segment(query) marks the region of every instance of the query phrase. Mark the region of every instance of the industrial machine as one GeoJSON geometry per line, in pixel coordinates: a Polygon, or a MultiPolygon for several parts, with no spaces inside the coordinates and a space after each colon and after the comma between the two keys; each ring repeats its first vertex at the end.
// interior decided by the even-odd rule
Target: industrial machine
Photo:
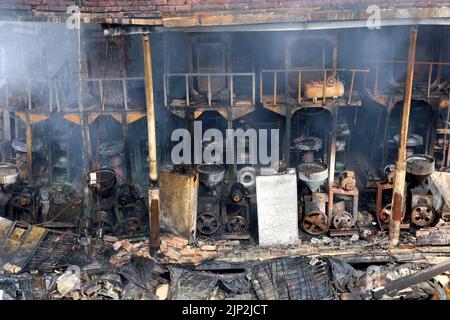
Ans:
{"type": "Polygon", "coordinates": [[[144,217],[146,210],[146,204],[144,198],[141,197],[138,187],[134,185],[124,184],[118,184],[115,170],[107,168],[93,170],[87,174],[87,183],[91,193],[91,198],[88,213],[84,215],[82,225],[90,224],[97,236],[101,237],[105,234],[121,234],[134,235],[143,233],[145,228],[144,217]],[[90,218],[91,222],[86,222],[86,218],[90,218]]]}
{"type": "Polygon", "coordinates": [[[309,163],[302,163],[297,167],[298,179],[308,187],[309,192],[306,192],[304,188],[301,191],[302,213],[300,219],[302,229],[307,233],[314,236],[326,234],[328,232],[333,236],[353,235],[358,232],[354,227],[357,218],[358,208],[358,191],[356,187],[356,183],[355,176],[353,171],[345,171],[340,174],[338,185],[334,185],[323,190],[319,190],[328,177],[328,167],[323,163],[317,161],[309,163]]]}
{"type": "Polygon", "coordinates": [[[328,198],[326,193],[318,191],[328,177],[328,169],[327,165],[319,161],[301,163],[297,168],[298,179],[307,186],[309,192],[303,188],[299,188],[301,193],[300,198],[303,203],[303,207],[302,214],[300,218],[302,229],[309,234],[314,235],[321,235],[328,232],[330,220],[326,210],[326,203],[328,203],[328,198]]]}
{"type": "Polygon", "coordinates": [[[34,139],[32,145],[32,163],[30,167],[32,172],[30,174],[29,172],[27,154],[27,145],[25,141],[17,138],[12,141],[12,147],[15,154],[16,164],[20,169],[19,179],[24,183],[28,183],[29,178],[28,175],[33,173],[33,179],[36,180],[40,178],[44,178],[44,173],[46,172],[47,164],[46,157],[41,153],[44,147],[43,142],[39,139],[34,139]]]}
{"type": "MultiPolygon", "coordinates": [[[[424,183],[427,179],[434,171],[435,163],[433,158],[429,156],[421,154],[414,154],[407,157],[406,174],[406,179],[407,199],[405,199],[405,209],[402,215],[402,220],[401,229],[409,229],[412,225],[418,227],[426,227],[432,225],[437,219],[437,214],[435,208],[433,208],[433,196],[428,186],[424,183]]],[[[385,169],[385,181],[377,182],[377,186],[376,209],[377,217],[381,230],[388,229],[390,221],[392,217],[392,192],[386,195],[387,191],[393,188],[393,179],[395,167],[389,164],[385,169]]]]}
{"type": "Polygon", "coordinates": [[[223,181],[225,174],[225,169],[222,165],[214,164],[204,164],[197,167],[199,174],[199,179],[204,187],[199,191],[198,202],[197,230],[201,235],[219,237],[225,239],[241,239],[250,240],[251,209],[249,197],[250,191],[246,188],[254,189],[255,179],[255,171],[250,167],[245,167],[240,170],[238,176],[238,180],[243,181],[234,183],[231,187],[230,192],[226,192],[226,188],[220,188],[220,190],[216,190],[223,181]]]}

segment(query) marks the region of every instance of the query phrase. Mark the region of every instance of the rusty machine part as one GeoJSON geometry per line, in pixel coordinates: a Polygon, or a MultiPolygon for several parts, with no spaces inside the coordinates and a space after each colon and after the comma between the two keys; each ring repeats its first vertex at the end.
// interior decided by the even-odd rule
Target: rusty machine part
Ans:
{"type": "Polygon", "coordinates": [[[410,189],[411,195],[411,213],[410,217],[411,223],[419,227],[426,227],[431,225],[436,219],[436,214],[433,208],[433,195],[427,188],[421,187],[410,189]]]}
{"type": "Polygon", "coordinates": [[[345,211],[343,211],[338,213],[333,217],[332,222],[335,229],[342,230],[350,230],[353,224],[353,219],[351,214],[345,211]]]}
{"type": "Polygon", "coordinates": [[[20,168],[18,166],[11,163],[0,163],[0,184],[2,187],[10,185],[16,183],[20,172],[20,168]]]}
{"type": "Polygon", "coordinates": [[[128,184],[123,184],[118,188],[117,193],[117,200],[120,206],[126,206],[133,203],[139,199],[140,195],[139,191],[135,188],[135,186],[128,184]]]}
{"type": "Polygon", "coordinates": [[[61,226],[67,226],[71,225],[75,228],[81,212],[83,204],[83,200],[81,197],[71,185],[67,184],[55,184],[48,188],[40,188],[40,199],[42,218],[42,222],[50,222],[54,223],[53,227],[60,225],[61,226]]]}
{"type": "Polygon", "coordinates": [[[332,76],[326,78],[325,89],[324,86],[324,81],[322,80],[316,81],[312,81],[308,82],[305,86],[305,98],[310,99],[317,100],[317,98],[323,98],[325,94],[325,98],[335,98],[344,96],[344,83],[332,76]]]}
{"type": "Polygon", "coordinates": [[[383,171],[384,171],[384,176],[387,183],[392,184],[395,176],[395,164],[390,164],[386,166],[383,171]]]}
{"type": "Polygon", "coordinates": [[[327,165],[319,161],[313,161],[315,162],[301,163],[298,167],[297,165],[298,178],[306,184],[312,193],[316,192],[319,187],[324,183],[328,176],[328,169],[327,165]]]}
{"type": "MultiPolygon", "coordinates": [[[[392,205],[393,204],[389,203],[382,208],[378,214],[378,218],[381,224],[387,224],[390,222],[392,215],[392,205]]],[[[403,213],[402,217],[402,221],[405,217],[405,213],[403,213]]]]}
{"type": "MultiPolygon", "coordinates": [[[[423,145],[423,137],[419,135],[415,134],[411,134],[409,135],[408,135],[406,144],[407,150],[407,156],[410,156],[414,154],[414,152],[415,148],[423,145]]],[[[393,139],[398,146],[399,143],[399,139],[400,135],[398,134],[394,136],[393,139]]]]}
{"type": "Polygon", "coordinates": [[[319,211],[315,212],[310,212],[304,215],[301,224],[302,229],[307,233],[314,236],[326,234],[329,229],[329,223],[327,215],[322,212],[319,211]]]}
{"type": "Polygon", "coordinates": [[[383,207],[383,208],[378,214],[378,219],[379,217],[380,222],[386,224],[390,222],[392,215],[392,204],[387,204],[387,205],[383,207]]]}
{"type": "Polygon", "coordinates": [[[303,135],[293,140],[295,148],[301,151],[319,151],[323,146],[323,140],[317,137],[303,136],[303,135]]]}
{"type": "Polygon", "coordinates": [[[294,145],[297,150],[302,152],[302,161],[306,163],[311,162],[313,162],[315,158],[315,152],[318,152],[323,146],[323,140],[317,137],[306,136],[302,135],[294,140],[294,145]]]}
{"type": "Polygon", "coordinates": [[[214,213],[210,212],[206,212],[200,213],[197,217],[197,231],[202,234],[208,236],[212,235],[218,231],[220,226],[219,218],[214,213]]]}
{"type": "Polygon", "coordinates": [[[424,203],[414,206],[411,210],[411,223],[419,227],[425,227],[429,226],[435,221],[436,215],[434,209],[429,205],[424,203]]]}
{"type": "Polygon", "coordinates": [[[96,231],[96,235],[101,238],[103,235],[107,234],[111,234],[114,232],[115,228],[114,223],[111,218],[111,216],[108,212],[104,211],[97,211],[95,212],[94,223],[94,227],[96,231]]]}
{"type": "Polygon", "coordinates": [[[430,156],[422,154],[415,154],[408,157],[406,161],[406,178],[410,183],[419,184],[423,182],[434,172],[435,168],[435,159],[430,156]]]}
{"type": "Polygon", "coordinates": [[[230,233],[236,234],[240,234],[244,232],[248,229],[248,222],[243,216],[237,215],[232,217],[228,220],[226,227],[226,230],[230,233]]]}
{"type": "Polygon", "coordinates": [[[356,182],[355,175],[353,171],[344,171],[340,174],[339,179],[339,183],[341,188],[347,191],[351,191],[355,189],[356,187],[356,182]]]}
{"type": "Polygon", "coordinates": [[[228,198],[222,198],[220,202],[220,220],[222,237],[229,239],[249,239],[250,237],[249,231],[250,215],[249,191],[240,183],[234,183],[231,188],[231,192],[228,198]]]}
{"type": "Polygon", "coordinates": [[[231,190],[230,197],[232,201],[236,203],[242,201],[247,197],[249,193],[247,189],[245,188],[243,184],[239,183],[236,183],[232,185],[231,190]]]}
{"type": "Polygon", "coordinates": [[[144,225],[141,219],[137,217],[132,217],[134,216],[126,218],[125,223],[125,233],[128,235],[133,235],[142,234],[144,231],[144,225]]]}
{"type": "Polygon", "coordinates": [[[8,202],[5,206],[6,210],[6,214],[10,220],[22,221],[29,224],[35,224],[40,222],[40,209],[39,192],[37,188],[22,187],[12,191],[8,200],[8,202]]]}
{"type": "Polygon", "coordinates": [[[199,174],[199,181],[203,183],[203,185],[209,189],[211,191],[213,191],[216,186],[221,182],[223,181],[225,173],[225,169],[222,165],[216,164],[202,164],[197,167],[197,170],[199,174]]]}
{"type": "Polygon", "coordinates": [[[118,210],[122,217],[121,220],[124,221],[124,230],[127,235],[134,235],[143,233],[145,224],[144,223],[146,209],[145,200],[140,196],[140,192],[138,187],[134,185],[126,184],[122,184],[117,190],[116,194],[117,198],[118,210]]]}

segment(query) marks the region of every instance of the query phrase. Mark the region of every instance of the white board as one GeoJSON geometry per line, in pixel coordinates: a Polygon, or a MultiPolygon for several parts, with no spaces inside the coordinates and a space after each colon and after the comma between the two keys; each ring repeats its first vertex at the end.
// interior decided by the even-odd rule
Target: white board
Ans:
{"type": "Polygon", "coordinates": [[[256,189],[257,203],[258,223],[259,245],[270,245],[291,244],[298,239],[298,223],[297,188],[297,178],[294,169],[290,169],[289,173],[285,174],[267,175],[256,177],[256,189]]]}

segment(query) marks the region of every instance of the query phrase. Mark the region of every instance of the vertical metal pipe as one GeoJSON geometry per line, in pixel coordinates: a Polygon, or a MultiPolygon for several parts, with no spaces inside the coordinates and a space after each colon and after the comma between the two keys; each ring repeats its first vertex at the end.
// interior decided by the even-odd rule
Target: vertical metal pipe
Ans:
{"type": "Polygon", "coordinates": [[[208,105],[210,108],[212,104],[212,100],[211,83],[211,76],[209,73],[207,76],[207,82],[208,80],[207,86],[208,91],[207,93],[208,105]]]}
{"type": "Polygon", "coordinates": [[[357,71],[353,70],[352,73],[351,82],[349,91],[348,104],[349,106],[351,103],[351,102],[353,91],[355,76],[355,72],[357,71]]]}
{"type": "Polygon", "coordinates": [[[291,105],[287,103],[286,108],[286,119],[285,126],[286,126],[285,130],[284,159],[288,168],[290,165],[290,156],[291,136],[292,112],[291,105]]]}
{"type": "Polygon", "coordinates": [[[168,102],[167,89],[167,74],[164,74],[163,77],[163,87],[164,101],[164,105],[167,109],[168,106],[168,102]]]}
{"type": "Polygon", "coordinates": [[[104,102],[103,87],[103,83],[101,79],[98,82],[99,87],[100,101],[101,110],[104,111],[104,102]]]}
{"type": "Polygon", "coordinates": [[[260,93],[260,103],[263,103],[263,72],[261,69],[260,76],[260,84],[259,82],[260,89],[259,87],[260,93]]]}
{"type": "Polygon", "coordinates": [[[252,103],[254,106],[256,102],[255,93],[256,88],[255,78],[255,74],[253,71],[252,76],[252,103]]]}
{"type": "Polygon", "coordinates": [[[154,106],[153,83],[153,76],[151,52],[150,42],[150,38],[149,34],[143,34],[142,39],[144,60],[145,82],[145,89],[147,113],[147,120],[149,155],[149,188],[148,192],[150,212],[150,247],[152,251],[158,249],[160,244],[160,240],[159,205],[159,197],[158,174],[157,161],[156,138],[156,120],[154,106]]]}
{"type": "Polygon", "coordinates": [[[229,84],[230,88],[230,107],[232,107],[234,103],[233,99],[234,91],[233,85],[234,87],[233,80],[233,76],[230,72],[229,84]]]}
{"type": "MultiPolygon", "coordinates": [[[[77,36],[78,64],[78,95],[77,93],[79,111],[80,117],[80,124],[83,148],[82,153],[82,157],[83,167],[85,172],[89,171],[91,165],[92,159],[92,150],[90,138],[89,126],[88,119],[85,119],[83,100],[83,82],[82,77],[83,73],[82,58],[81,35],[81,27],[80,20],[78,20],[77,36]]],[[[88,199],[87,188],[85,188],[86,192],[85,195],[88,199]]]]}
{"type": "Polygon", "coordinates": [[[433,65],[431,62],[429,65],[428,77],[427,94],[427,98],[430,98],[431,83],[432,75],[433,65]]]}
{"type": "Polygon", "coordinates": [[[10,149],[11,137],[11,119],[9,111],[6,107],[3,111],[3,120],[2,118],[3,123],[2,130],[3,128],[2,143],[2,147],[1,151],[2,155],[2,160],[3,162],[7,162],[11,161],[12,156],[11,147],[10,149]]]}
{"type": "Polygon", "coordinates": [[[277,71],[274,71],[274,92],[273,101],[275,107],[277,103],[277,71]]]}
{"type": "Polygon", "coordinates": [[[185,83],[186,99],[186,106],[189,106],[190,105],[189,94],[189,76],[187,73],[185,76],[185,83]]]}
{"type": "Polygon", "coordinates": [[[27,162],[27,178],[28,186],[32,187],[34,182],[33,170],[32,155],[32,135],[31,120],[28,112],[26,110],[25,115],[26,122],[25,120],[26,132],[26,140],[27,162]]]}
{"type": "Polygon", "coordinates": [[[406,158],[407,150],[406,146],[408,131],[413,82],[415,55],[418,29],[417,26],[412,26],[410,32],[409,49],[408,54],[407,69],[404,92],[403,109],[402,116],[400,137],[393,189],[393,199],[392,203],[393,213],[389,228],[389,236],[391,246],[396,246],[399,240],[401,219],[405,201],[406,158]]]}
{"type": "Polygon", "coordinates": [[[126,167],[127,181],[128,185],[132,185],[132,181],[131,162],[129,150],[128,131],[128,123],[127,114],[126,112],[122,112],[121,117],[123,129],[124,150],[126,167]]]}
{"type": "Polygon", "coordinates": [[[27,90],[28,96],[28,110],[31,110],[32,108],[31,93],[31,80],[28,80],[28,86],[27,90]]]}
{"type": "Polygon", "coordinates": [[[329,169],[329,175],[328,180],[330,190],[334,183],[335,166],[336,156],[336,135],[337,131],[338,115],[338,111],[337,107],[334,107],[331,111],[331,125],[332,125],[330,133],[330,140],[329,161],[328,165],[329,169]]]}
{"type": "Polygon", "coordinates": [[[125,110],[128,110],[128,94],[127,81],[126,79],[122,79],[123,93],[124,98],[124,102],[125,110]]]}
{"type": "Polygon", "coordinates": [[[52,88],[51,81],[48,82],[49,98],[49,111],[52,112],[53,99],[52,88]]]}
{"type": "Polygon", "coordinates": [[[377,96],[378,96],[378,87],[379,71],[379,67],[380,67],[378,63],[376,66],[375,80],[374,85],[374,95],[377,96]]]}

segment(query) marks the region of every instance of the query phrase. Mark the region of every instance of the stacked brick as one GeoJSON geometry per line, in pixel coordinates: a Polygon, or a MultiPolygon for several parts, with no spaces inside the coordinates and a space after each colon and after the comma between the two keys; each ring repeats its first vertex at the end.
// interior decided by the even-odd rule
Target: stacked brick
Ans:
{"type": "Polygon", "coordinates": [[[439,245],[450,245],[450,222],[446,222],[443,226],[437,227],[422,229],[416,232],[416,246],[439,245]]]}
{"type": "Polygon", "coordinates": [[[173,235],[161,235],[161,242],[160,251],[164,256],[161,262],[169,263],[188,264],[192,264],[196,265],[209,260],[233,262],[246,261],[261,260],[278,257],[293,255],[316,253],[318,248],[302,245],[300,240],[293,245],[285,246],[281,246],[265,247],[240,243],[240,240],[220,240],[212,242],[205,242],[199,241],[196,246],[189,245],[187,240],[173,235]]]}
{"type": "Polygon", "coordinates": [[[293,0],[127,0],[14,0],[1,0],[0,5],[0,13],[5,14],[4,10],[32,14],[65,14],[70,5],[79,5],[83,13],[103,14],[110,18],[119,18],[123,17],[134,18],[160,17],[171,14],[205,12],[228,12],[233,11],[240,12],[244,11],[305,8],[329,10],[330,9],[365,9],[372,4],[387,8],[398,7],[408,8],[413,7],[448,6],[448,0],[401,0],[393,1],[371,0],[307,0],[303,1],[293,0]]]}

